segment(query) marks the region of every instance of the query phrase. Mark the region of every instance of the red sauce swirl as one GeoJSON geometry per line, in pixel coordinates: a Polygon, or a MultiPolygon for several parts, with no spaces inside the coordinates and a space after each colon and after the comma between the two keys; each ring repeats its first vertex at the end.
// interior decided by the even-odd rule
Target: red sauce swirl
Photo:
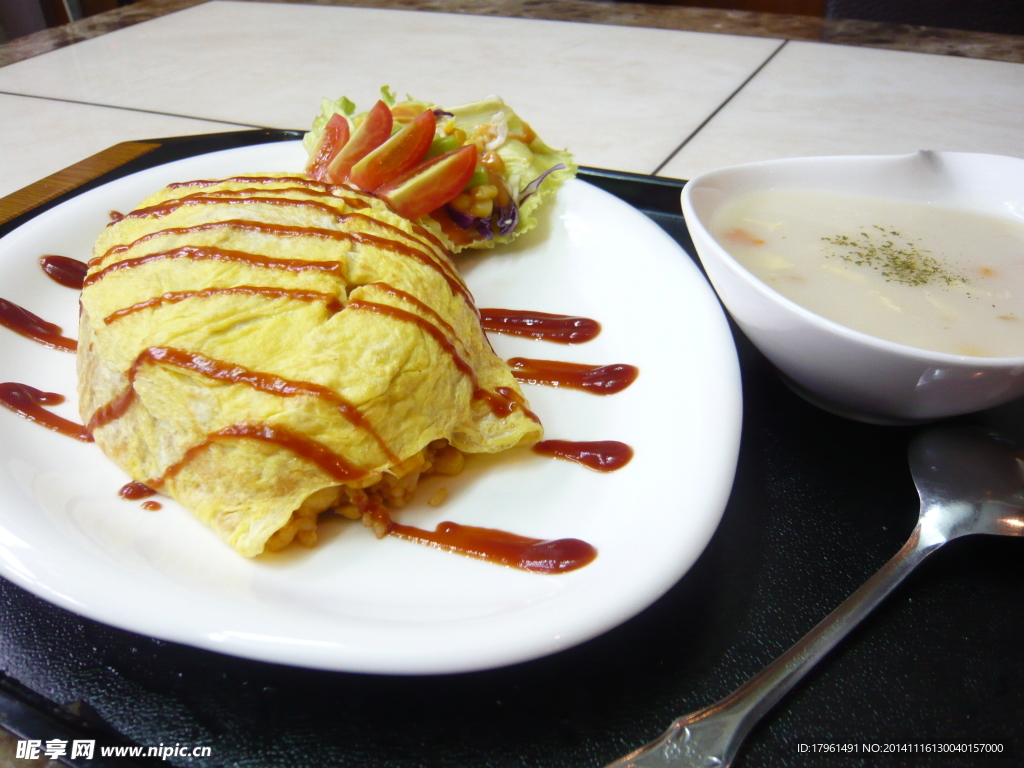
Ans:
{"type": "Polygon", "coordinates": [[[240,176],[219,180],[202,180],[172,183],[167,188],[178,190],[194,187],[204,191],[184,195],[189,198],[197,195],[210,196],[229,196],[254,195],[285,192],[295,192],[315,196],[335,197],[341,199],[349,208],[358,209],[370,207],[372,196],[350,188],[319,181],[305,176],[240,176]],[[205,190],[206,187],[221,185],[227,182],[262,185],[281,184],[288,185],[269,189],[250,188],[240,189],[205,190]]]}
{"type": "MultiPolygon", "coordinates": [[[[186,234],[227,229],[234,229],[279,237],[307,237],[371,245],[417,261],[438,272],[448,284],[453,293],[460,294],[469,306],[474,306],[471,295],[454,265],[443,250],[426,248],[412,236],[392,225],[375,220],[362,214],[339,214],[329,206],[324,206],[340,219],[358,219],[379,227],[401,238],[397,240],[367,233],[351,232],[311,227],[303,227],[235,219],[213,222],[187,227],[169,228],[144,235],[128,245],[115,246],[90,262],[90,268],[98,268],[109,256],[126,252],[135,245],[168,234],[186,234]]],[[[85,284],[90,285],[114,270],[135,267],[157,258],[210,258],[249,263],[258,266],[283,269],[315,268],[319,265],[333,265],[331,272],[343,275],[341,263],[288,259],[275,259],[245,252],[219,249],[213,246],[184,246],[170,251],[127,259],[110,265],[88,277],[85,284]]],[[[260,202],[258,198],[249,202],[260,202]]]]}
{"type": "Polygon", "coordinates": [[[627,465],[634,455],[632,447],[617,441],[585,441],[545,440],[533,445],[533,452],[575,462],[597,471],[608,472],[617,470],[627,465]]]}
{"type": "Polygon", "coordinates": [[[463,525],[446,521],[437,525],[435,531],[429,531],[410,526],[392,523],[388,533],[409,540],[495,563],[533,572],[548,574],[564,573],[581,568],[594,560],[598,551],[590,544],[575,538],[547,540],[526,537],[495,529],[463,525]]]}
{"type": "MultiPolygon", "coordinates": [[[[341,199],[350,207],[356,209],[366,208],[371,204],[367,201],[375,196],[349,185],[336,185],[313,179],[307,176],[280,176],[276,177],[260,176],[240,176],[219,180],[200,180],[168,184],[169,189],[181,189],[189,187],[206,187],[219,185],[227,182],[257,184],[288,183],[292,188],[301,187],[326,191],[341,199]],[[345,194],[356,194],[358,199],[354,201],[345,194]]],[[[445,247],[434,233],[418,224],[410,222],[417,235],[429,241],[443,251],[445,247]]],[[[232,194],[227,190],[221,190],[218,194],[232,194]]]]}
{"type": "Polygon", "coordinates": [[[52,279],[59,284],[69,288],[81,290],[83,286],[88,267],[85,263],[75,259],[58,255],[44,255],[39,260],[42,270],[52,279]]]}
{"type": "Polygon", "coordinates": [[[288,183],[295,185],[302,185],[314,189],[325,190],[329,188],[330,184],[304,176],[287,176],[239,176],[222,179],[214,179],[196,180],[181,182],[175,182],[168,185],[167,189],[181,189],[189,187],[204,187],[215,186],[227,183],[241,183],[264,184],[288,183]]]}
{"type": "Polygon", "coordinates": [[[187,450],[179,461],[168,467],[160,477],[148,480],[144,484],[152,488],[159,489],[182,470],[196,454],[225,439],[250,439],[278,445],[317,466],[338,482],[343,483],[363,478],[367,473],[351,464],[343,457],[320,442],[285,427],[261,423],[238,423],[211,434],[203,441],[187,450]]]}
{"type": "Polygon", "coordinates": [[[132,258],[111,264],[87,276],[83,284],[87,287],[103,279],[110,273],[122,270],[135,268],[147,263],[168,259],[185,258],[195,260],[208,260],[246,263],[263,268],[278,269],[295,272],[310,270],[343,275],[343,265],[336,261],[319,261],[268,257],[209,246],[184,246],[179,248],[132,258]]]}
{"type": "Polygon", "coordinates": [[[44,406],[62,404],[65,399],[61,394],[45,392],[28,385],[12,382],[0,383],[0,404],[14,412],[28,419],[59,433],[84,442],[92,442],[92,437],[84,427],[47,411],[44,406]]]}
{"type": "Polygon", "coordinates": [[[539,419],[533,412],[526,408],[524,399],[508,387],[498,387],[494,390],[486,390],[478,386],[478,380],[474,370],[459,353],[454,345],[441,330],[431,322],[415,314],[391,305],[356,299],[349,302],[347,310],[366,310],[416,325],[429,334],[449,356],[457,369],[468,377],[473,387],[473,399],[485,401],[493,414],[501,419],[520,409],[526,417],[539,423],[539,419]]]}
{"type": "Polygon", "coordinates": [[[155,495],[156,491],[142,483],[137,481],[132,481],[123,486],[119,491],[119,496],[127,500],[140,500],[155,495]]]}
{"type": "Polygon", "coordinates": [[[77,341],[63,336],[61,327],[46,321],[25,309],[7,300],[0,298],[0,324],[19,334],[52,348],[73,352],[77,350],[77,341]]]}
{"type": "Polygon", "coordinates": [[[598,366],[557,361],[530,359],[517,357],[507,360],[514,377],[520,381],[532,384],[539,384],[576,389],[599,395],[611,395],[622,391],[632,384],[640,373],[637,367],[621,364],[598,366]]]}
{"type": "Polygon", "coordinates": [[[576,344],[590,341],[600,333],[601,327],[597,321],[588,318],[531,311],[489,308],[480,310],[482,326],[485,330],[503,334],[535,338],[546,341],[565,344],[576,344]]]}
{"type": "Polygon", "coordinates": [[[344,418],[356,427],[365,430],[377,443],[391,462],[396,463],[400,460],[388,447],[363,414],[352,404],[329,388],[310,382],[285,379],[271,374],[254,371],[239,365],[207,357],[201,354],[169,347],[150,347],[139,355],[127,373],[129,385],[122,393],[93,413],[88,426],[90,433],[118,419],[127,411],[135,397],[134,382],[141,367],[147,364],[164,364],[191,371],[215,380],[236,384],[243,384],[263,392],[283,397],[304,396],[320,398],[336,405],[344,418]]]}
{"type": "Polygon", "coordinates": [[[498,387],[493,390],[476,389],[472,396],[476,400],[482,400],[486,402],[492,414],[499,418],[505,418],[517,410],[521,411],[525,417],[539,424],[541,420],[534,412],[527,408],[525,399],[509,387],[498,387]]]}
{"type": "Polygon", "coordinates": [[[476,386],[476,375],[474,370],[462,357],[454,345],[439,328],[429,321],[415,314],[394,306],[356,299],[349,302],[346,310],[364,310],[389,317],[418,326],[434,339],[450,357],[456,368],[471,379],[475,390],[476,386]]]}
{"type": "Polygon", "coordinates": [[[135,312],[196,298],[210,298],[214,296],[235,294],[240,295],[258,296],[271,300],[287,298],[307,302],[323,302],[329,312],[334,313],[342,309],[341,302],[333,295],[315,291],[281,288],[270,288],[251,286],[234,286],[225,288],[213,288],[200,290],[167,292],[161,295],[118,310],[104,318],[104,323],[109,324],[135,312]]]}

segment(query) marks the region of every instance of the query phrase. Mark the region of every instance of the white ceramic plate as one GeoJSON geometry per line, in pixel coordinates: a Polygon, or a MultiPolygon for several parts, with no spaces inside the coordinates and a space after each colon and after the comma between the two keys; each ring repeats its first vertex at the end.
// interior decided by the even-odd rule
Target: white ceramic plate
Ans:
{"type": "MultiPolygon", "coordinates": [[[[637,365],[642,373],[631,388],[610,397],[531,386],[526,391],[550,438],[623,440],[635,449],[634,461],[618,472],[603,474],[526,451],[495,457],[474,457],[463,475],[426,482],[415,503],[396,519],[430,529],[443,519],[543,538],[579,537],[597,547],[600,556],[584,569],[561,575],[539,575],[478,561],[389,537],[379,541],[360,525],[332,519],[318,548],[246,560],[236,554],[178,504],[158,496],[164,508],[150,513],[116,495],[128,478],[95,448],[55,434],[0,407],[0,574],[45,599],[90,618],[140,633],[244,657],[333,670],[420,674],[476,670],[528,660],[578,644],[628,619],[657,599],[689,569],[716,528],[730,490],[738,450],[741,408],[738,366],[731,337],[716,298],[694,264],[660,228],[623,202],[580,181],[565,186],[542,226],[510,248],[464,259],[463,266],[479,306],[528,309],[593,317],[603,324],[603,333],[591,343],[571,347],[492,334],[498,355],[637,365]],[[442,482],[451,494],[438,510],[424,503],[442,482]]],[[[129,211],[146,195],[172,181],[301,168],[304,157],[295,141],[208,154],[150,169],[93,190],[39,216],[0,241],[0,294],[76,335],[77,296],[44,276],[36,260],[49,252],[86,260],[110,210],[129,211]]],[[[20,382],[69,397],[56,411],[76,421],[74,356],[40,346],[0,327],[0,380],[20,382]]]]}

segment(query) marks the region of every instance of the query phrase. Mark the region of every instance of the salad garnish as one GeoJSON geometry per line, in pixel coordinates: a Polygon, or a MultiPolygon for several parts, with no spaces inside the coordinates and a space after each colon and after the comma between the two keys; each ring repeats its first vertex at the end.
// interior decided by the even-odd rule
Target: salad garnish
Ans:
{"type": "Polygon", "coordinates": [[[534,212],[567,179],[575,175],[577,167],[569,152],[551,149],[527,124],[496,95],[461,107],[445,108],[407,96],[400,102],[388,86],[381,88],[381,98],[370,110],[355,115],[356,105],[346,97],[323,101],[320,113],[303,142],[310,156],[306,171],[313,178],[333,184],[348,184],[380,197],[401,215],[418,221],[446,237],[457,251],[469,247],[481,248],[507,242],[536,225],[534,212]]]}

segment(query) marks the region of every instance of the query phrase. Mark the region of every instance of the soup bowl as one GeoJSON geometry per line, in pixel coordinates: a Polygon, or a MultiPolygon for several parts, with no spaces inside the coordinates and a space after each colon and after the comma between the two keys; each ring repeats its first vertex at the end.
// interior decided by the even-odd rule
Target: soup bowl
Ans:
{"type": "MultiPolygon", "coordinates": [[[[1024,226],[1024,159],[981,154],[923,151],[908,155],[793,158],[735,166],[708,172],[689,181],[682,191],[682,209],[701,263],[721,300],[744,333],[777,368],[787,383],[806,399],[834,413],[872,423],[905,424],[935,420],[997,406],[1024,395],[1024,357],[986,357],[934,351],[880,338],[825,318],[779,293],[739,263],[713,234],[716,215],[741,196],[757,193],[799,192],[877,198],[894,205],[904,203],[938,206],[996,217],[1024,226]]],[[[1024,317],[1006,325],[1007,333],[1024,334],[1024,317]]],[[[1016,264],[1024,271],[1024,251],[1016,264]]]]}

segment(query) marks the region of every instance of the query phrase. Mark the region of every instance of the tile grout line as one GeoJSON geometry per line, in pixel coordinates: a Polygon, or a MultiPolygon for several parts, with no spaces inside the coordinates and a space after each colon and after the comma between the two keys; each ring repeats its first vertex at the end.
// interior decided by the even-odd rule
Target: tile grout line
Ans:
{"type": "Polygon", "coordinates": [[[787,39],[782,41],[780,45],[707,117],[649,174],[654,177],[736,96],[740,93],[753,78],[758,75],[767,64],[788,44],[789,40],[787,39]]]}
{"type": "Polygon", "coordinates": [[[268,129],[268,126],[257,125],[196,116],[145,109],[127,107],[90,102],[71,99],[51,97],[13,92],[0,90],[0,95],[7,95],[26,98],[87,106],[95,106],[100,108],[134,112],[210,122],[245,128],[268,129]]]}

